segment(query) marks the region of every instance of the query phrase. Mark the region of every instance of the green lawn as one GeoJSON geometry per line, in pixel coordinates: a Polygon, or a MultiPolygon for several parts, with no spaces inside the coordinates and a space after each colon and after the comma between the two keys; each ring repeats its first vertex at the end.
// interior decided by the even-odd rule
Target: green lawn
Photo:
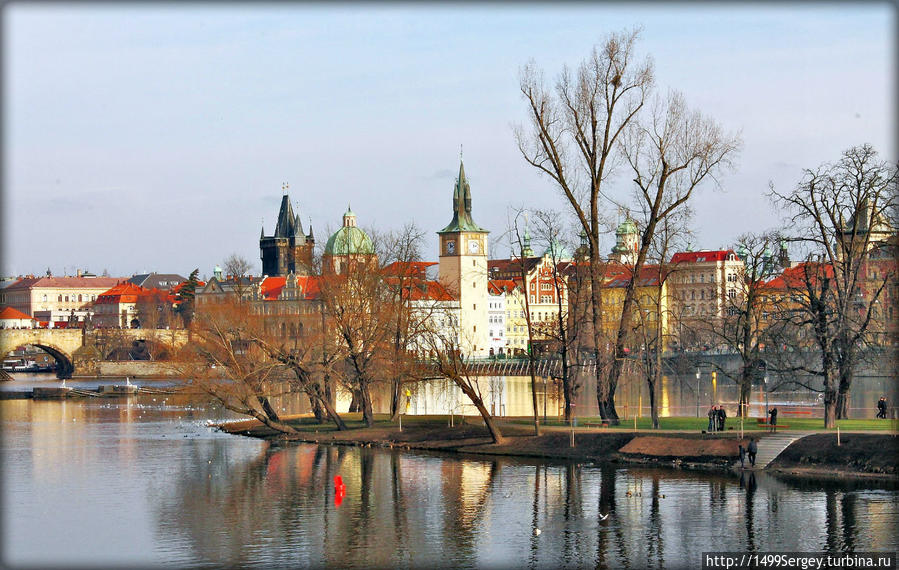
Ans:
{"type": "MultiPolygon", "coordinates": [[[[861,419],[847,419],[836,421],[842,431],[899,431],[899,420],[861,419]]],[[[705,430],[708,424],[708,418],[684,417],[661,417],[660,422],[660,430],[698,432],[705,430]]],[[[460,425],[463,417],[456,415],[451,419],[449,415],[403,415],[402,420],[404,426],[439,426],[460,425]]],[[[801,418],[787,417],[778,420],[781,427],[777,430],[824,431],[822,418],[801,418]]],[[[335,429],[332,423],[316,424],[314,418],[305,418],[288,420],[301,428],[328,431],[335,429]]],[[[365,427],[360,413],[340,414],[350,429],[365,427]]],[[[577,427],[599,427],[601,420],[598,416],[577,417],[577,427]]],[[[756,418],[746,418],[743,425],[744,432],[764,432],[769,428],[759,426],[756,418]]],[[[522,425],[532,425],[533,419],[526,417],[498,418],[501,422],[522,425]]],[[[608,426],[608,430],[634,430],[633,418],[622,419],[619,426],[608,426]]],[[[727,433],[739,432],[741,419],[729,417],[726,422],[727,433]]],[[[396,422],[390,422],[388,414],[375,414],[375,426],[396,425],[396,422]]],[[[651,422],[649,417],[637,418],[636,427],[641,430],[651,430],[651,422]]],[[[546,422],[546,426],[568,426],[551,415],[546,422]]],[[[472,421],[479,421],[479,417],[472,417],[472,421]]]]}
{"type": "MultiPolygon", "coordinates": [[[[836,421],[842,431],[897,431],[899,427],[899,421],[895,420],[865,419],[847,419],[836,421]]],[[[701,431],[706,429],[708,425],[708,418],[684,417],[661,417],[660,422],[660,429],[665,430],[701,431]]],[[[779,427],[778,430],[825,431],[823,418],[800,418],[786,417],[779,419],[779,425],[788,427],[779,427]]],[[[759,426],[757,418],[746,418],[743,423],[743,431],[767,431],[767,427],[759,426]]],[[[634,430],[634,418],[622,419],[619,426],[610,427],[607,429],[626,430],[634,430]]],[[[597,417],[577,417],[578,426],[583,427],[589,424],[601,424],[601,418],[597,417]]],[[[740,418],[728,417],[725,426],[727,430],[740,431],[740,418]]],[[[651,429],[651,421],[649,417],[642,417],[637,419],[636,425],[637,429],[651,429]]],[[[552,418],[548,418],[547,425],[565,425],[552,418]]]]}

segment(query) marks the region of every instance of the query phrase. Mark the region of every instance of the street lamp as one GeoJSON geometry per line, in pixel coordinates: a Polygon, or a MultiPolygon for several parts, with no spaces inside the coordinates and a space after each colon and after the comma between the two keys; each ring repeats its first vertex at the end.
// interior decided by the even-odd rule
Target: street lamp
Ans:
{"type": "Polygon", "coordinates": [[[696,418],[700,417],[699,414],[699,384],[701,372],[698,367],[696,370],[696,387],[695,391],[696,409],[696,418]]]}
{"type": "Polygon", "coordinates": [[[767,418],[769,414],[768,395],[768,387],[767,389],[768,381],[768,374],[766,373],[764,377],[764,381],[765,403],[765,417],[767,418]]]}

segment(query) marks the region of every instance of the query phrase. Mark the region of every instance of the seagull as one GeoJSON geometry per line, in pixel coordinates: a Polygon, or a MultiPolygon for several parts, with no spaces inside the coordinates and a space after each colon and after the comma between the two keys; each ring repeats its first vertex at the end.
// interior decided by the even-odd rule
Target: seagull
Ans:
{"type": "Polygon", "coordinates": [[[541,534],[541,530],[539,528],[535,528],[534,530],[534,534],[535,536],[539,536],[541,534]]]}
{"type": "Polygon", "coordinates": [[[606,514],[604,514],[600,513],[599,521],[603,521],[607,519],[609,515],[608,513],[606,514]]]}

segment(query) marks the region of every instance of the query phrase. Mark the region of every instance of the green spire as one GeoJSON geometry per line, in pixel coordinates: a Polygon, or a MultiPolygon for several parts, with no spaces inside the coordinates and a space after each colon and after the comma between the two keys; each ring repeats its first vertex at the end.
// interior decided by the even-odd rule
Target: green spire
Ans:
{"type": "Polygon", "coordinates": [[[453,218],[450,224],[437,233],[449,233],[462,231],[487,233],[487,231],[476,224],[472,219],[471,212],[472,204],[470,186],[465,175],[463,163],[460,160],[460,171],[454,187],[453,200],[453,218]]]}

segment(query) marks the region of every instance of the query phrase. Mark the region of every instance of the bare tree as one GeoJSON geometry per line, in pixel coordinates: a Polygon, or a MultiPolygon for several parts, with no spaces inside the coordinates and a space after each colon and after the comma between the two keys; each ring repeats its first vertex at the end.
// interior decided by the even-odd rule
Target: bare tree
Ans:
{"type": "Polygon", "coordinates": [[[524,210],[518,209],[510,223],[510,236],[512,247],[516,250],[510,262],[517,273],[520,280],[523,293],[524,311],[528,337],[527,355],[528,359],[528,369],[531,383],[532,403],[535,436],[540,436],[539,415],[536,387],[536,349],[534,341],[534,330],[533,315],[531,315],[528,286],[528,260],[526,254],[525,239],[522,235],[520,226],[522,217],[527,215],[524,210]]]}
{"type": "Polygon", "coordinates": [[[767,367],[767,362],[763,360],[762,350],[766,348],[773,349],[778,343],[778,334],[781,324],[772,318],[772,292],[768,282],[780,268],[776,254],[781,244],[781,236],[772,232],[758,234],[746,233],[737,238],[737,254],[743,262],[742,270],[727,276],[727,290],[725,298],[725,315],[721,318],[712,318],[704,321],[703,328],[717,344],[726,346],[740,358],[739,374],[735,380],[739,387],[739,415],[746,417],[752,384],[767,367]]]}
{"type": "Polygon", "coordinates": [[[389,232],[374,242],[382,247],[379,256],[385,266],[384,284],[387,290],[385,301],[390,303],[390,312],[392,316],[390,341],[391,347],[389,367],[390,377],[390,406],[391,420],[395,422],[400,412],[404,385],[420,379],[418,364],[411,349],[416,343],[416,339],[426,328],[431,312],[427,304],[415,303],[415,299],[427,296],[422,290],[428,287],[426,269],[420,264],[421,258],[420,252],[425,233],[413,223],[406,224],[399,232],[389,232]]]}
{"type": "MultiPolygon", "coordinates": [[[[621,146],[634,175],[638,203],[643,214],[639,244],[632,274],[639,276],[655,239],[659,224],[685,207],[696,189],[707,178],[714,179],[719,170],[728,165],[741,144],[737,136],[723,133],[717,124],[697,111],[690,111],[680,93],[671,92],[665,100],[656,99],[650,116],[644,121],[631,123],[621,146]]],[[[623,302],[620,324],[615,343],[615,356],[609,374],[608,386],[615,387],[626,355],[626,337],[636,294],[636,281],[632,279],[626,290],[623,302]]]]}
{"type": "Polygon", "coordinates": [[[246,276],[250,273],[252,266],[248,260],[236,253],[232,253],[223,263],[223,267],[226,275],[238,278],[246,276]]]}
{"type": "Polygon", "coordinates": [[[771,187],[771,196],[775,203],[791,214],[791,225],[799,230],[791,239],[804,244],[810,252],[798,281],[796,309],[792,314],[794,324],[811,328],[821,357],[821,367],[813,372],[822,377],[824,385],[825,427],[832,427],[836,419],[846,417],[854,371],[870,333],[872,321],[886,287],[894,278],[893,272],[887,271],[876,277],[865,273],[870,261],[887,247],[886,240],[895,230],[889,223],[897,208],[897,165],[880,160],[872,146],[865,145],[845,150],[840,161],[833,164],[824,164],[815,170],[806,170],[796,189],[783,194],[771,187]]]}
{"type": "MultiPolygon", "coordinates": [[[[553,91],[546,87],[541,73],[532,61],[520,73],[520,90],[528,106],[528,128],[517,127],[515,133],[519,148],[525,160],[552,180],[572,208],[588,242],[589,276],[593,325],[593,350],[597,360],[602,341],[601,261],[600,238],[603,231],[600,215],[600,203],[604,186],[620,157],[617,143],[623,131],[636,117],[653,82],[653,70],[650,60],[635,61],[634,47],[638,37],[638,30],[611,35],[582,62],[575,75],[566,68],[560,74],[553,91]]],[[[618,423],[614,408],[614,387],[597,364],[597,396],[602,417],[618,423]]]]}
{"type": "MultiPolygon", "coordinates": [[[[564,402],[564,418],[566,422],[571,422],[572,404],[581,387],[580,377],[575,373],[574,360],[578,357],[576,343],[582,320],[573,318],[569,314],[572,303],[569,297],[572,293],[567,285],[567,280],[573,276],[569,269],[572,265],[570,260],[562,260],[562,251],[567,241],[561,221],[563,216],[558,212],[537,210],[535,214],[535,233],[547,243],[552,265],[551,277],[556,305],[554,319],[539,330],[543,335],[552,339],[559,356],[560,373],[556,380],[561,382],[564,402]]],[[[574,295],[585,289],[574,287],[574,295]]],[[[575,299],[575,304],[582,304],[585,299],[575,299]]]]}
{"type": "Polygon", "coordinates": [[[458,322],[451,314],[447,313],[438,318],[431,319],[431,327],[427,334],[422,337],[421,341],[431,355],[432,366],[439,375],[448,379],[457,386],[472,403],[479,412],[492,439],[494,444],[504,444],[505,440],[498,424],[489,411],[485,403],[485,396],[481,390],[481,385],[462,355],[458,322]]]}
{"type": "Polygon", "coordinates": [[[689,208],[684,207],[660,220],[647,255],[652,264],[642,268],[641,273],[633,273],[631,280],[638,279],[638,285],[634,285],[636,293],[638,286],[647,291],[640,303],[637,320],[642,343],[641,358],[642,366],[649,393],[650,413],[653,429],[659,429],[658,394],[661,385],[663,354],[671,339],[670,324],[672,320],[672,307],[669,280],[674,272],[674,268],[666,263],[670,252],[677,242],[689,234],[688,223],[692,214],[689,208]]]}
{"type": "Polygon", "coordinates": [[[272,333],[267,325],[264,313],[255,310],[251,304],[232,297],[227,302],[207,305],[196,314],[192,327],[192,341],[184,349],[174,365],[206,392],[215,398],[227,409],[256,419],[265,425],[281,433],[295,433],[295,429],[281,420],[270,400],[299,388],[327,410],[327,415],[340,430],[347,427],[323,393],[316,349],[320,345],[312,334],[306,343],[289,343],[284,337],[272,333]]]}

